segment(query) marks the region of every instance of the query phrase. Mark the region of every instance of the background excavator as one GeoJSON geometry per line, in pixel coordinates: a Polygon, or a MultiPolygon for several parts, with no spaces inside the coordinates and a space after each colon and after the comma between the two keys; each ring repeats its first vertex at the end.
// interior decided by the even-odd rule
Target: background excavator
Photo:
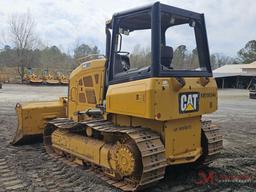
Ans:
{"type": "Polygon", "coordinates": [[[89,61],[84,62],[70,74],[68,98],[62,97],[58,101],[17,104],[16,108],[19,124],[13,144],[21,144],[27,141],[31,141],[31,137],[43,135],[44,145],[49,153],[63,156],[72,161],[81,162],[85,165],[94,167],[95,172],[108,183],[125,191],[134,191],[150,186],[163,178],[167,166],[192,163],[210,163],[215,155],[219,153],[223,144],[219,129],[210,122],[202,120],[202,115],[211,113],[217,110],[217,88],[216,83],[212,76],[204,15],[162,4],[158,2],[151,5],[114,14],[111,20],[106,23],[106,53],[104,58],[96,56],[89,61]],[[178,26],[187,26],[195,39],[198,65],[193,67],[189,61],[181,67],[176,62],[174,49],[170,46],[177,34],[167,38],[167,31],[178,26]],[[151,41],[150,60],[145,66],[134,66],[134,56],[125,50],[125,37],[132,37],[137,32],[148,33],[151,41]]]}

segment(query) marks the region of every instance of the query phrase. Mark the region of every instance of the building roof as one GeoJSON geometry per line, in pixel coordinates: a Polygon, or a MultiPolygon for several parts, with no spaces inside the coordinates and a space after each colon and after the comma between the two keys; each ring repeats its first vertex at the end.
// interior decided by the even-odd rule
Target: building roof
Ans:
{"type": "Polygon", "coordinates": [[[256,69],[256,61],[253,62],[249,64],[243,64],[245,65],[241,67],[244,69],[256,69]]]}
{"type": "Polygon", "coordinates": [[[238,73],[242,72],[242,65],[244,64],[228,64],[223,66],[219,68],[218,68],[213,71],[215,73],[238,73]]]}
{"type": "Polygon", "coordinates": [[[251,73],[247,73],[247,71],[242,69],[256,69],[256,61],[250,64],[228,64],[214,70],[213,72],[213,76],[216,78],[226,77],[237,76],[250,76],[255,75],[251,73]]]}

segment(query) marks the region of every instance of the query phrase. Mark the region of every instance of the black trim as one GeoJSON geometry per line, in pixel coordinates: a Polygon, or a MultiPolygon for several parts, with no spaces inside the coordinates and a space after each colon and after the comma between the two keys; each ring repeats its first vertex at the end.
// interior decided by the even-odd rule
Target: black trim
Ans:
{"type": "Polygon", "coordinates": [[[111,34],[110,30],[106,27],[105,29],[106,37],[106,54],[105,52],[106,58],[109,58],[110,56],[110,52],[111,46],[110,48],[111,40],[111,34]]]}
{"type": "Polygon", "coordinates": [[[109,73],[109,69],[108,71],[109,65],[109,60],[111,52],[111,33],[108,27],[108,25],[107,23],[105,28],[106,38],[106,51],[105,56],[106,54],[106,59],[105,68],[106,68],[104,85],[103,92],[103,99],[105,99],[109,82],[109,77],[108,79],[109,73]]]}
{"type": "Polygon", "coordinates": [[[108,56],[108,63],[106,75],[107,85],[142,79],[153,77],[212,77],[212,72],[210,64],[210,59],[208,43],[205,24],[204,15],[190,11],[166,5],[157,2],[152,5],[142,7],[121,12],[114,14],[110,24],[109,23],[105,26],[109,29],[112,29],[112,38],[109,46],[110,50],[106,52],[108,56]],[[161,43],[165,45],[165,39],[164,35],[166,30],[166,27],[161,28],[161,12],[165,12],[170,13],[174,15],[190,18],[196,21],[195,33],[199,59],[201,66],[203,63],[205,68],[206,66],[207,71],[203,71],[175,70],[166,71],[161,69],[161,61],[160,57],[161,53],[161,43]],[[152,60],[150,67],[145,68],[135,71],[125,72],[114,74],[114,58],[115,50],[116,38],[115,38],[118,33],[119,25],[120,20],[128,16],[131,16],[142,13],[147,11],[151,16],[151,62],[152,60]]]}
{"type": "Polygon", "coordinates": [[[127,10],[125,11],[119,12],[114,14],[113,17],[121,16],[123,17],[128,15],[133,14],[137,12],[143,12],[149,10],[157,3],[159,3],[160,2],[156,2],[156,3],[147,5],[145,6],[139,7],[132,9],[127,10]]]}
{"type": "Polygon", "coordinates": [[[172,13],[172,14],[181,16],[197,20],[201,19],[200,18],[200,14],[198,13],[183,9],[167,5],[163,4],[161,4],[161,11],[166,12],[172,13]]]}
{"type": "Polygon", "coordinates": [[[159,76],[160,66],[160,60],[161,36],[161,26],[160,7],[160,3],[158,2],[154,4],[151,11],[152,11],[151,24],[151,29],[152,27],[151,34],[151,54],[152,52],[151,61],[151,71],[152,77],[156,77],[159,76]]]}
{"type": "Polygon", "coordinates": [[[172,71],[161,71],[160,73],[160,77],[212,77],[212,73],[210,73],[206,71],[197,71],[181,70],[176,70],[172,71]]]}

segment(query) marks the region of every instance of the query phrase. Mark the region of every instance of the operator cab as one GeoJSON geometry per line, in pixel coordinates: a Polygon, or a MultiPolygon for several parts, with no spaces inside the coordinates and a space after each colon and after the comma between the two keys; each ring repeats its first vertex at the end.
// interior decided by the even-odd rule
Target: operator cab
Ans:
{"type": "Polygon", "coordinates": [[[107,69],[107,80],[108,84],[112,84],[153,77],[208,77],[212,76],[210,64],[208,43],[207,38],[204,19],[204,15],[197,13],[166,5],[157,2],[152,5],[115,14],[110,22],[106,23],[107,45],[106,43],[107,69]]]}

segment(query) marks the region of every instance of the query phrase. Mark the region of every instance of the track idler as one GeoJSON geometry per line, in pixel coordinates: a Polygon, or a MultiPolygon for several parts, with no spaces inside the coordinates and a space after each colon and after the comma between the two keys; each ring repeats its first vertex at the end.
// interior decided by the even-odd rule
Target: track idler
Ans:
{"type": "Polygon", "coordinates": [[[99,120],[76,123],[68,119],[64,120],[55,119],[47,124],[44,137],[44,142],[47,152],[58,156],[61,155],[68,158],[73,156],[72,160],[81,161],[85,164],[93,167],[96,174],[111,185],[126,191],[133,191],[145,188],[146,187],[155,183],[164,177],[165,167],[167,166],[164,152],[165,150],[160,138],[160,136],[148,129],[142,128],[122,127],[114,126],[111,121],[99,120]],[[94,133],[92,136],[86,136],[86,129],[88,128],[92,129],[94,133]]]}

